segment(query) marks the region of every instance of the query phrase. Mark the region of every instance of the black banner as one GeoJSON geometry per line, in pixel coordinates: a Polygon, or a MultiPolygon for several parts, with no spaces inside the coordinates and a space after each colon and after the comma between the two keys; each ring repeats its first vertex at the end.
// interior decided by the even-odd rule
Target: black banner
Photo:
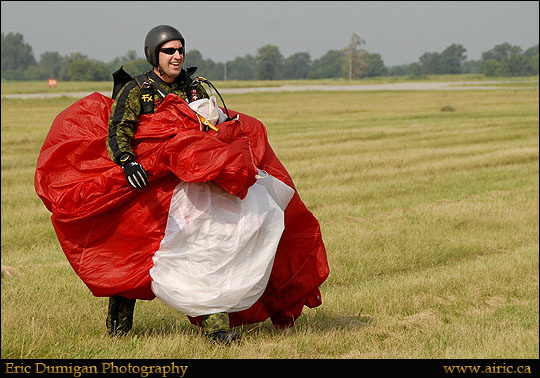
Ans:
{"type": "Polygon", "coordinates": [[[38,359],[29,360],[19,359],[2,359],[2,376],[7,377],[67,377],[84,378],[106,376],[113,376],[118,378],[131,377],[193,378],[198,377],[232,377],[236,378],[247,377],[341,377],[402,376],[425,377],[464,377],[508,374],[528,377],[538,374],[538,359],[501,359],[487,360],[483,359],[425,360],[396,359],[392,360],[343,360],[297,359],[293,360],[283,359],[266,359],[262,360],[238,359],[205,360],[195,359],[98,359],[76,360],[38,359]]]}

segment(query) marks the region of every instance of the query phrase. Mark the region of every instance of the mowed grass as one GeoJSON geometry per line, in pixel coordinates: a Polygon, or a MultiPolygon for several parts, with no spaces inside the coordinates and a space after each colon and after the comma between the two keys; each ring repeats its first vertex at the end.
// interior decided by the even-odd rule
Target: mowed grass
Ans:
{"type": "MultiPolygon", "coordinates": [[[[496,84],[490,84],[495,79],[478,74],[455,74],[451,75],[432,75],[424,77],[412,78],[405,76],[380,77],[349,80],[345,79],[289,80],[211,80],[218,89],[233,88],[251,88],[293,86],[298,85],[340,85],[345,86],[349,85],[376,84],[435,81],[454,82],[459,85],[464,85],[464,82],[487,82],[483,86],[488,85],[529,87],[533,88],[538,86],[538,76],[516,77],[502,77],[496,78],[496,84]]],[[[56,87],[49,88],[47,80],[18,81],[10,80],[3,80],[1,84],[1,95],[39,93],[56,93],[94,91],[110,94],[113,84],[111,76],[111,81],[59,81],[56,87]]],[[[196,75],[207,76],[203,73],[196,72],[196,75]]]]}
{"type": "Polygon", "coordinates": [[[125,338],[112,339],[105,334],[106,298],[94,298],[66,261],[49,219],[50,215],[34,192],[33,177],[38,153],[54,117],[77,99],[2,100],[2,265],[2,358],[249,358],[453,359],[458,358],[538,358],[538,236],[538,202],[539,134],[537,89],[507,89],[503,90],[280,93],[227,94],[227,106],[260,119],[266,125],[271,145],[295,181],[299,194],[320,222],[332,273],[321,287],[323,306],[305,310],[293,328],[276,330],[269,321],[243,327],[243,343],[227,347],[213,345],[181,314],[157,300],[137,302],[133,332],[125,338]]]}

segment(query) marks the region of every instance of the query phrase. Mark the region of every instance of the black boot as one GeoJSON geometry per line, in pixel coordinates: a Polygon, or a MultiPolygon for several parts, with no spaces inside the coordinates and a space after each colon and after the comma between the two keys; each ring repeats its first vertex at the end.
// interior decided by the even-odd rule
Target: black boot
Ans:
{"type": "Polygon", "coordinates": [[[133,322],[133,316],[136,300],[118,296],[113,296],[109,298],[108,313],[106,320],[107,332],[112,336],[125,334],[131,330],[133,322]]]}
{"type": "Polygon", "coordinates": [[[213,340],[213,341],[224,344],[229,344],[234,341],[241,339],[241,334],[235,331],[230,328],[228,314],[226,313],[217,313],[213,314],[202,316],[203,319],[201,325],[205,331],[205,335],[213,340]]]}

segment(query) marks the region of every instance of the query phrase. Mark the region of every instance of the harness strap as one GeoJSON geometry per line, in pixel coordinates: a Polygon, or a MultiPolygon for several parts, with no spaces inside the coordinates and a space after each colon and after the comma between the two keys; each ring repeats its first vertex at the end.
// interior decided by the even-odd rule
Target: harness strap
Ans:
{"type": "MultiPolygon", "coordinates": [[[[112,74],[113,78],[113,85],[112,98],[114,99],[120,90],[125,84],[134,79],[141,89],[142,114],[154,114],[154,90],[156,90],[163,98],[172,92],[167,90],[161,85],[144,74],[140,74],[133,77],[126,72],[122,67],[112,74]]],[[[191,75],[196,71],[197,67],[190,67],[186,69],[186,79],[188,82],[192,80],[191,75]]],[[[185,94],[189,97],[191,86],[197,83],[193,82],[184,88],[185,94]]]]}
{"type": "Polygon", "coordinates": [[[134,77],[134,78],[138,84],[141,90],[141,95],[142,109],[141,114],[154,114],[154,106],[153,89],[151,80],[144,75],[145,74],[141,74],[134,77]]]}
{"type": "Polygon", "coordinates": [[[111,98],[115,99],[119,92],[122,87],[133,79],[123,68],[123,66],[121,66],[117,71],[113,72],[112,76],[113,78],[113,88],[111,98]]]}

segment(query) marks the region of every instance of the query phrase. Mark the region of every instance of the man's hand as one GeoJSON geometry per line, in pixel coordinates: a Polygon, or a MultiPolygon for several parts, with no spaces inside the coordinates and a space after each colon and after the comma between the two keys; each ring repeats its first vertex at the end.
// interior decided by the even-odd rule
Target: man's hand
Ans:
{"type": "Polygon", "coordinates": [[[128,182],[133,188],[140,189],[144,187],[148,184],[148,177],[146,172],[142,166],[138,163],[131,159],[127,159],[125,160],[121,158],[122,164],[122,168],[128,182]]]}

